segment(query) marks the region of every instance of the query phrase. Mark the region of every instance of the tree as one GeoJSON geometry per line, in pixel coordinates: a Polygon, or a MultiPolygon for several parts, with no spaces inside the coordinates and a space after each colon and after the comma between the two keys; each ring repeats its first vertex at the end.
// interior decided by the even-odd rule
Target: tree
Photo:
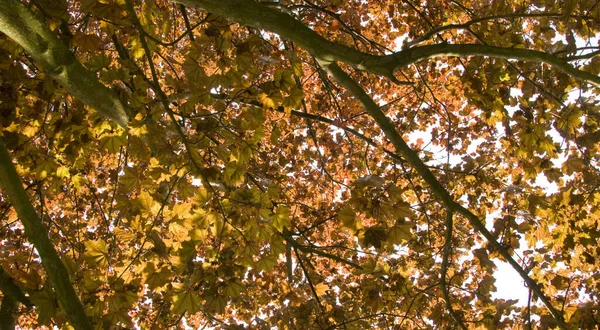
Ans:
{"type": "Polygon", "coordinates": [[[77,329],[126,327],[157,328],[176,326],[231,328],[345,329],[364,328],[592,328],[600,324],[599,297],[600,180],[599,169],[600,108],[595,100],[600,85],[599,6],[593,1],[374,1],[284,1],[218,0],[134,1],[0,0],[0,141],[1,328],[70,325],[77,329]],[[493,297],[497,262],[508,262],[530,292],[527,303],[493,297]]]}

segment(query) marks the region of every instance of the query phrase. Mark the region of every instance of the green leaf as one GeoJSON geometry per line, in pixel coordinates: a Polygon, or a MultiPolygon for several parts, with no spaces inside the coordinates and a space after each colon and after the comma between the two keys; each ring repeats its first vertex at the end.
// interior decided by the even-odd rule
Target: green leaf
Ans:
{"type": "Polygon", "coordinates": [[[387,241],[393,244],[402,244],[406,242],[412,238],[411,228],[414,226],[410,223],[403,223],[405,224],[396,225],[391,228],[388,233],[387,241]]]}
{"type": "Polygon", "coordinates": [[[338,216],[342,223],[342,227],[347,229],[354,235],[361,229],[363,228],[362,224],[359,219],[355,214],[354,210],[351,207],[345,206],[338,212],[338,216]]]}
{"type": "Polygon", "coordinates": [[[378,226],[374,226],[367,229],[364,233],[363,247],[367,247],[372,246],[376,248],[381,248],[382,244],[387,238],[387,234],[384,228],[378,226]]]}
{"type": "Polygon", "coordinates": [[[284,205],[279,205],[281,206],[278,206],[275,213],[271,216],[272,224],[277,230],[281,232],[284,228],[289,226],[290,222],[290,211],[289,207],[284,205]]]}
{"type": "Polygon", "coordinates": [[[106,149],[111,153],[115,153],[119,152],[121,147],[126,145],[127,141],[125,137],[121,135],[109,135],[111,136],[106,136],[101,139],[100,141],[100,145],[101,147],[106,149]]]}
{"type": "Polygon", "coordinates": [[[102,240],[91,240],[93,241],[88,241],[84,243],[86,250],[84,253],[84,258],[93,265],[97,265],[102,268],[106,268],[108,265],[108,251],[106,243],[102,240]]]}
{"type": "Polygon", "coordinates": [[[224,294],[232,298],[239,298],[241,293],[243,292],[245,288],[243,284],[236,281],[230,281],[224,290],[224,294]]]}
{"type": "Polygon", "coordinates": [[[176,314],[181,314],[186,313],[192,314],[196,313],[200,311],[202,306],[202,299],[199,293],[188,288],[183,289],[183,284],[179,283],[173,283],[173,287],[183,291],[173,295],[170,300],[174,303],[171,306],[171,310],[176,314]]]}
{"type": "Polygon", "coordinates": [[[49,325],[52,318],[56,316],[58,307],[57,305],[57,301],[49,285],[45,285],[43,290],[34,292],[31,294],[30,298],[35,307],[38,317],[37,321],[42,325],[49,325]]]}

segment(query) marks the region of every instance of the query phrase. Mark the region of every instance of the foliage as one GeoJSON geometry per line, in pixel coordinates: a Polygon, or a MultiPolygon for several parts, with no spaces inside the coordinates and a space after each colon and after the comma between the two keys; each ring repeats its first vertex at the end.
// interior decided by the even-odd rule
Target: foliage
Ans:
{"type": "Polygon", "coordinates": [[[478,328],[592,328],[600,324],[600,247],[600,106],[596,100],[600,84],[599,6],[592,0],[387,1],[292,0],[255,2],[250,0],[98,0],[0,0],[0,145],[4,151],[0,160],[0,266],[3,327],[65,327],[105,329],[183,326],[233,329],[478,328]],[[530,302],[494,298],[496,263],[508,261],[530,289],[530,302]]]}

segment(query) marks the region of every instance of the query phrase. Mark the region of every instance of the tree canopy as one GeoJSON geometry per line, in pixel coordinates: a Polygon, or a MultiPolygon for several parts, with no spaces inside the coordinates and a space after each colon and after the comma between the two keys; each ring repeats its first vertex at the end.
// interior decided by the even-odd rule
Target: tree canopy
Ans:
{"type": "Polygon", "coordinates": [[[0,329],[71,326],[76,329],[207,327],[224,329],[507,328],[594,328],[600,323],[600,103],[600,4],[591,0],[371,0],[298,0],[264,1],[242,0],[0,0],[0,329]],[[527,301],[496,297],[497,264],[506,262],[514,269],[515,287],[527,287],[527,301]]]}

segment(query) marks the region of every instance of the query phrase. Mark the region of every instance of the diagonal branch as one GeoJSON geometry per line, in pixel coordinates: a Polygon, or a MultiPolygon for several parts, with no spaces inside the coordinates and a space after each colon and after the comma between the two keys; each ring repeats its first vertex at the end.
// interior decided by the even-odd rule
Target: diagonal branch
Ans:
{"type": "Polygon", "coordinates": [[[24,293],[20,287],[16,284],[14,279],[0,266],[0,290],[5,297],[10,296],[14,300],[28,307],[32,307],[33,305],[29,299],[24,293]]]}
{"type": "Polygon", "coordinates": [[[273,32],[299,45],[325,64],[340,61],[365,71],[384,76],[395,82],[399,82],[393,75],[394,71],[420,61],[435,57],[458,56],[485,56],[529,61],[549,64],[567,73],[576,79],[600,86],[600,77],[588,72],[579,70],[560,58],[550,54],[538,51],[518,48],[507,48],[475,44],[437,44],[405,49],[392,54],[379,56],[362,52],[358,50],[326,39],[292,16],[273,8],[252,0],[173,0],[190,7],[200,8],[228,18],[241,24],[273,32]]]}
{"type": "Polygon", "coordinates": [[[397,131],[392,123],[385,115],[369,95],[364,91],[360,85],[355,81],[335,63],[322,62],[322,64],[331,76],[343,87],[347,89],[352,95],[360,101],[365,109],[375,120],[380,128],[393,145],[397,151],[420,175],[429,186],[432,192],[442,203],[449,212],[455,212],[464,216],[476,230],[484,236],[488,241],[489,245],[489,249],[497,250],[508,263],[512,266],[548,309],[553,317],[558,323],[562,329],[566,328],[562,315],[553,307],[549,298],[543,293],[539,284],[529,277],[526,271],[512,257],[506,248],[499,243],[476,215],[455,201],[450,194],[437,179],[425,164],[421,160],[416,152],[412,150],[397,131]]]}
{"type": "Polygon", "coordinates": [[[0,0],[0,30],[26,50],[42,68],[46,74],[50,76],[63,86],[74,96],[85,104],[93,108],[105,117],[114,121],[123,127],[127,126],[129,119],[127,107],[121,101],[115,93],[98,81],[97,77],[91,72],[84,68],[65,44],[37,17],[27,8],[17,0],[0,0]]]}
{"type": "Polygon", "coordinates": [[[59,301],[64,309],[68,320],[75,329],[92,329],[92,326],[84,311],[83,306],[70,281],[69,273],[48,236],[48,231],[32,205],[27,194],[24,189],[21,181],[13,163],[10,155],[3,142],[0,140],[0,182],[3,188],[3,192],[13,205],[24,227],[26,236],[36,249],[41,259],[43,265],[55,291],[59,301]]]}
{"type": "Polygon", "coordinates": [[[0,269],[0,291],[3,295],[2,302],[0,308],[0,330],[11,330],[15,328],[17,314],[20,303],[28,307],[32,307],[33,305],[29,299],[15,282],[16,282],[11,276],[7,274],[1,266],[0,269]]]}

